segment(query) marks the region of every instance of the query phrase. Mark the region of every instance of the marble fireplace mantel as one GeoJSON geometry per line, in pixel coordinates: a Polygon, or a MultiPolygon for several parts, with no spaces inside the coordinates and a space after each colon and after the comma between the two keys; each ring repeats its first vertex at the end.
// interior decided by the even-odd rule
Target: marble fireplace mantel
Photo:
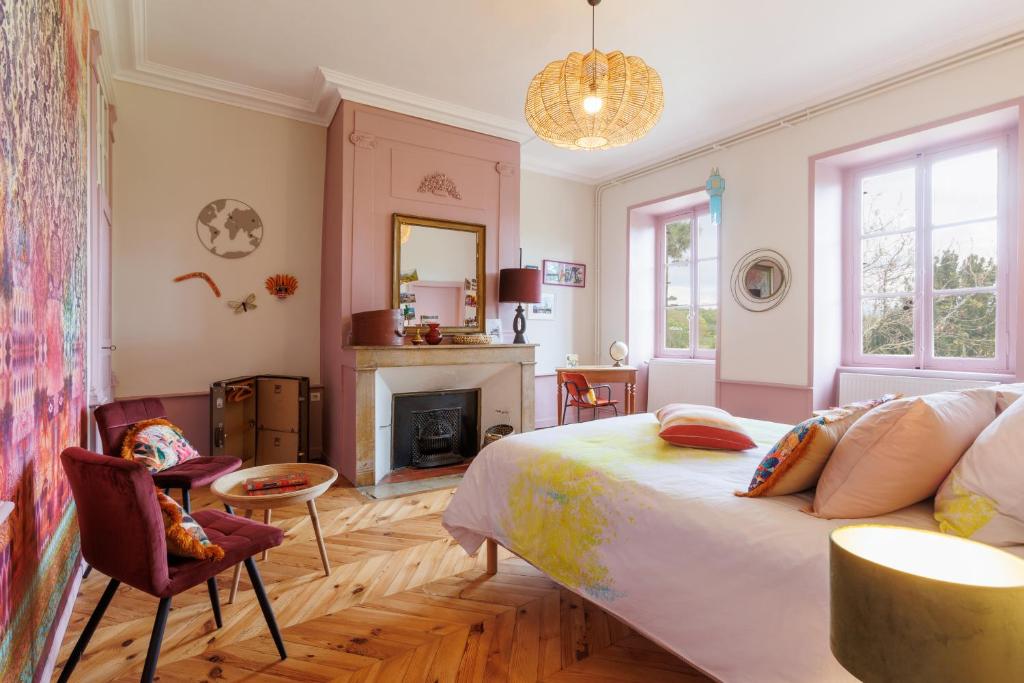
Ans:
{"type": "Polygon", "coordinates": [[[519,433],[534,430],[535,344],[510,344],[464,345],[442,344],[435,346],[348,346],[343,348],[344,370],[354,385],[354,447],[356,486],[373,485],[390,470],[390,444],[391,400],[394,393],[480,388],[482,392],[482,429],[488,427],[487,421],[494,410],[503,407],[511,414],[510,421],[519,433]]]}

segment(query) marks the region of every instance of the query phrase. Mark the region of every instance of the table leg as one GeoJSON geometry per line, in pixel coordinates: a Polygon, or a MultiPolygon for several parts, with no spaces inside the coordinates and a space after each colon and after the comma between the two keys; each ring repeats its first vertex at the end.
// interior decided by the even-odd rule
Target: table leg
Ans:
{"type": "Polygon", "coordinates": [[[307,501],[307,505],[315,534],[321,559],[326,576],[330,576],[330,566],[318,517],[318,513],[315,505],[315,501],[311,499],[307,501]]]}
{"type": "Polygon", "coordinates": [[[495,575],[497,572],[498,561],[497,556],[497,543],[489,537],[486,541],[486,575],[495,575]]]}
{"type": "MultiPolygon", "coordinates": [[[[272,517],[272,512],[271,508],[264,509],[264,524],[270,525],[272,517]]],[[[263,551],[261,558],[262,561],[266,561],[269,556],[269,549],[263,551]]]]}
{"type": "MultiPolygon", "coordinates": [[[[238,590],[240,579],[240,574],[242,566],[241,562],[235,565],[234,570],[231,587],[229,595],[228,604],[233,604],[238,590]]],[[[251,519],[253,512],[252,510],[245,510],[245,518],[251,519]]]]}
{"type": "Polygon", "coordinates": [[[626,387],[627,395],[627,414],[633,415],[636,411],[635,400],[636,400],[635,393],[635,383],[627,383],[626,387]]]}
{"type": "Polygon", "coordinates": [[[557,387],[557,402],[556,406],[557,416],[557,423],[560,427],[563,423],[563,383],[561,375],[559,374],[556,381],[557,387]]]}

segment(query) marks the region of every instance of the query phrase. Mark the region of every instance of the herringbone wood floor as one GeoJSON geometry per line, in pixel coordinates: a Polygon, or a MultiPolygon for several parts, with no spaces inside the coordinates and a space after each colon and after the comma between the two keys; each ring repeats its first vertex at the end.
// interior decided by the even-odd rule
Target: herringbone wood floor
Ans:
{"type": "MultiPolygon", "coordinates": [[[[245,573],[235,605],[223,604],[224,628],[216,630],[204,584],[174,599],[157,671],[160,681],[368,681],[382,682],[507,681],[511,682],[706,681],[705,677],[584,600],[558,586],[521,560],[504,556],[497,576],[485,576],[481,561],[466,556],[441,527],[440,517],[454,490],[448,489],[381,501],[368,500],[349,487],[335,487],[317,502],[332,568],[330,577],[324,576],[305,506],[275,510],[274,522],[286,531],[285,543],[258,564],[284,637],[290,658],[280,662],[245,573]]],[[[158,600],[134,589],[121,586],[73,676],[72,681],[131,681],[139,678],[158,600]]],[[[94,572],[83,584],[59,658],[63,664],[108,580],[94,572]]],[[[194,495],[195,508],[217,504],[207,492],[194,495]]],[[[227,599],[231,572],[219,576],[222,603],[227,599]]]]}

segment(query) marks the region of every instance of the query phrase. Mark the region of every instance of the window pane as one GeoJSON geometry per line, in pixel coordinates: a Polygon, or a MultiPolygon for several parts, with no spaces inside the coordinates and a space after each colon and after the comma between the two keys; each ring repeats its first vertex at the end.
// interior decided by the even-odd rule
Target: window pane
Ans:
{"type": "Polygon", "coordinates": [[[908,356],[913,354],[914,337],[913,328],[913,300],[908,297],[894,297],[890,298],[866,298],[862,300],[862,353],[869,355],[899,355],[908,356]]]}
{"type": "Polygon", "coordinates": [[[933,258],[933,280],[935,289],[949,289],[979,287],[995,285],[997,276],[996,253],[997,229],[995,220],[946,228],[935,229],[932,234],[933,258]]]}
{"type": "Polygon", "coordinates": [[[698,342],[698,348],[706,350],[712,350],[716,349],[717,343],[717,323],[718,309],[715,307],[703,307],[699,309],[698,342]]]}
{"type": "Polygon", "coordinates": [[[671,349],[685,349],[689,348],[690,333],[689,318],[689,306],[666,308],[665,347],[671,349]]]}
{"type": "Polygon", "coordinates": [[[689,305],[691,301],[691,285],[690,264],[686,262],[677,262],[667,266],[666,300],[664,305],[669,306],[689,305]]]}
{"type": "Polygon", "coordinates": [[[718,226],[712,222],[710,214],[702,214],[697,217],[698,239],[698,251],[697,255],[699,259],[704,259],[717,257],[718,251],[718,226]]]}
{"type": "Polygon", "coordinates": [[[914,227],[916,223],[916,204],[915,200],[916,172],[914,168],[909,168],[882,174],[864,177],[861,182],[861,230],[864,235],[914,227]]]}
{"type": "Polygon", "coordinates": [[[691,227],[689,219],[668,223],[665,227],[666,249],[666,255],[667,263],[684,260],[689,261],[691,257],[691,227]]]}
{"type": "Polygon", "coordinates": [[[698,305],[712,305],[717,304],[718,298],[717,286],[718,266],[718,259],[711,260],[702,260],[698,262],[698,305]]]}
{"type": "Polygon", "coordinates": [[[996,296],[991,293],[977,293],[975,294],[937,297],[934,301],[934,353],[935,357],[958,358],[995,358],[996,296]]]}
{"type": "Polygon", "coordinates": [[[994,217],[997,213],[998,163],[998,150],[993,148],[935,162],[931,167],[931,200],[933,225],[938,225],[994,217]]]}
{"type": "Polygon", "coordinates": [[[867,238],[861,241],[862,272],[861,291],[865,294],[898,293],[914,291],[915,282],[916,241],[914,233],[901,234],[881,237],[867,238]]]}

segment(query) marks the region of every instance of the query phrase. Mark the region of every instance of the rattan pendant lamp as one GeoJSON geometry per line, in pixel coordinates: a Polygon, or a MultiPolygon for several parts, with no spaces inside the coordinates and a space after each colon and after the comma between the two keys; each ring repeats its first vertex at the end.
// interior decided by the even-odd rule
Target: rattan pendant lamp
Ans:
{"type": "Polygon", "coordinates": [[[525,110],[527,121],[538,137],[556,146],[576,150],[597,150],[626,145],[643,137],[656,125],[663,109],[664,100],[662,83],[659,74],[640,58],[615,51],[605,54],[594,48],[595,9],[601,0],[586,0],[592,8],[592,50],[586,54],[571,52],[565,59],[552,62],[534,77],[528,89],[525,110]]]}

